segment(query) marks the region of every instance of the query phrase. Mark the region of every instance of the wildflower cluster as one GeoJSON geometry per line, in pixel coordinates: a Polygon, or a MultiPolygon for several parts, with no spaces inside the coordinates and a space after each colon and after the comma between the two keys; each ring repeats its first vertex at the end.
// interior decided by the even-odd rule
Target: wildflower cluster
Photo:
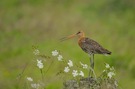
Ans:
{"type": "Polygon", "coordinates": [[[55,50],[53,51],[52,52],[52,56],[57,56],[58,61],[62,61],[63,60],[63,56],[59,54],[60,53],[56,50],[55,50]]]}
{"type": "Polygon", "coordinates": [[[28,82],[29,82],[31,87],[35,89],[38,89],[42,86],[38,83],[34,83],[33,79],[30,77],[28,77],[26,78],[28,82]]]}
{"type": "MultiPolygon", "coordinates": [[[[64,58],[63,57],[58,50],[53,50],[51,53],[53,57],[51,58],[56,58],[58,62],[59,63],[60,63],[64,64],[64,68],[62,68],[62,72],[61,73],[67,74],[71,74],[74,79],[75,77],[75,80],[80,78],[84,78],[85,74],[84,73],[85,70],[89,70],[90,67],[88,65],[81,62],[79,62],[79,65],[75,63],[70,59],[67,60],[64,58]]],[[[41,55],[40,51],[36,48],[37,49],[34,49],[33,53],[36,57],[35,60],[36,58],[35,62],[36,60],[36,66],[40,71],[42,78],[42,80],[40,81],[41,80],[37,80],[41,82],[39,82],[34,81],[34,79],[30,77],[26,77],[28,84],[29,87],[30,85],[30,88],[36,89],[40,89],[45,88],[44,80],[45,78],[44,79],[45,75],[44,77],[44,70],[42,69],[45,69],[47,70],[45,72],[47,72],[50,68],[51,67],[53,62],[54,60],[50,61],[49,59],[49,61],[46,58],[49,58],[44,55],[41,55]],[[45,63],[46,65],[45,64],[44,66],[44,59],[43,59],[44,57],[46,62],[47,61],[50,62],[48,61],[52,62],[52,63],[46,63],[45,61],[45,63]],[[47,67],[48,66],[46,66],[48,64],[50,64],[47,69],[47,67]],[[43,67],[45,66],[45,67],[45,68],[43,67]]],[[[104,69],[102,74],[100,78],[101,80],[105,79],[109,81],[109,78],[111,81],[115,75],[115,70],[112,66],[111,68],[110,65],[106,63],[105,65],[105,69],[104,69]]],[[[117,81],[114,81],[114,83],[117,87],[117,81]]],[[[94,75],[96,74],[93,71],[94,75]]],[[[98,80],[94,80],[95,82],[98,80]]]]}
{"type": "MultiPolygon", "coordinates": [[[[63,72],[68,73],[72,72],[71,73],[73,77],[75,77],[79,76],[84,77],[84,72],[82,70],[78,70],[74,69],[73,70],[74,64],[72,60],[68,60],[66,63],[67,66],[64,67],[63,72]]],[[[66,61],[64,60],[63,60],[63,56],[59,54],[60,53],[56,50],[55,50],[53,51],[52,52],[52,56],[56,56],[59,62],[60,61],[66,61]]],[[[88,67],[88,65],[86,64],[84,64],[80,62],[80,66],[81,65],[83,69],[87,69],[88,67]]]]}
{"type": "Polygon", "coordinates": [[[34,55],[39,55],[40,51],[37,49],[36,48],[33,52],[34,55]]]}
{"type": "Polygon", "coordinates": [[[88,67],[88,65],[87,64],[83,64],[81,61],[80,63],[83,68],[83,69],[87,69],[88,67]]]}
{"type": "Polygon", "coordinates": [[[105,65],[106,69],[104,70],[103,71],[104,76],[110,78],[111,79],[114,75],[115,77],[115,71],[114,67],[110,67],[110,65],[106,63],[105,65]]]}
{"type": "Polygon", "coordinates": [[[73,63],[70,59],[67,64],[69,65],[64,68],[64,72],[68,73],[70,70],[69,66],[70,67],[73,67],[73,63]]]}
{"type": "Polygon", "coordinates": [[[42,69],[44,66],[42,62],[42,60],[38,60],[37,58],[37,65],[39,69],[42,69]]]}
{"type": "MultiPolygon", "coordinates": [[[[37,67],[40,69],[42,69],[44,66],[42,62],[42,60],[37,59],[37,67]]],[[[40,51],[36,48],[35,47],[33,53],[36,57],[37,56],[40,54],[40,51]]]]}
{"type": "MultiPolygon", "coordinates": [[[[33,53],[36,57],[35,56],[36,61],[36,65],[38,68],[39,70],[40,68],[40,72],[42,76],[42,78],[41,83],[42,81],[43,82],[43,78],[44,76],[42,71],[44,67],[44,63],[42,62],[43,60],[44,59],[40,57],[40,51],[36,48],[34,46],[34,50],[33,53]]],[[[36,89],[44,88],[45,87],[44,84],[42,84],[39,82],[37,82],[33,81],[33,78],[29,77],[26,78],[28,82],[28,84],[31,88],[36,89]]],[[[34,61],[35,61],[35,60],[34,59],[34,61]]]]}

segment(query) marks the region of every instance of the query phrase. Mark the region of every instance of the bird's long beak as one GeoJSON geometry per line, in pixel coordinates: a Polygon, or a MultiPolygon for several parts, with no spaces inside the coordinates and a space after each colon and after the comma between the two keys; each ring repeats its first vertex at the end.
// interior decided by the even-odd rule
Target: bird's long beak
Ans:
{"type": "Polygon", "coordinates": [[[70,35],[66,37],[61,38],[60,40],[61,42],[72,38],[76,36],[76,34],[71,34],[73,35],[70,35]]]}

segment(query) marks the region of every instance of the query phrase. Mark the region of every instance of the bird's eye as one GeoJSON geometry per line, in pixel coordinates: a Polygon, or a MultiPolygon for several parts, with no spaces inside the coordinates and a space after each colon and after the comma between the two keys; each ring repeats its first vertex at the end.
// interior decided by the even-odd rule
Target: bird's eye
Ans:
{"type": "Polygon", "coordinates": [[[81,33],[80,30],[77,34],[81,33]]]}

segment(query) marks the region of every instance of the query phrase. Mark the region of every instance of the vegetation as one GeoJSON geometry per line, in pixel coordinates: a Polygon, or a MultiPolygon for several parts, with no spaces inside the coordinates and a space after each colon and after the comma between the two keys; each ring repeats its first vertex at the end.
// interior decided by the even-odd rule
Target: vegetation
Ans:
{"type": "MultiPolygon", "coordinates": [[[[65,42],[59,42],[59,39],[70,34],[75,33],[79,30],[83,30],[89,38],[91,38],[95,40],[101,44],[109,50],[112,51],[112,55],[107,57],[100,55],[95,55],[95,71],[97,75],[101,75],[100,74],[104,68],[104,63],[108,63],[113,66],[116,70],[116,78],[119,82],[119,86],[123,89],[134,89],[135,85],[135,58],[134,53],[135,45],[134,47],[135,41],[135,32],[134,28],[135,18],[134,16],[135,12],[135,5],[134,7],[135,2],[132,0],[101,0],[99,1],[91,0],[45,0],[1,0],[0,3],[0,64],[0,87],[3,89],[24,89],[25,83],[23,82],[27,79],[23,78],[29,76],[36,76],[35,80],[38,80],[41,76],[39,72],[31,62],[36,57],[33,54],[32,45],[38,45],[38,47],[44,55],[50,56],[50,53],[55,49],[60,50],[67,59],[72,59],[74,62],[83,61],[83,63],[89,63],[89,59],[88,55],[81,50],[78,46],[77,42],[77,38],[75,39],[69,40],[65,42]],[[18,82],[18,77],[22,73],[25,68],[22,79],[18,82]]],[[[59,78],[51,78],[51,76],[54,76],[53,72],[57,73],[57,69],[62,67],[56,64],[52,67],[53,71],[51,71],[46,75],[47,79],[52,83],[46,89],[57,89],[61,88],[62,81],[59,81],[59,78]]]]}

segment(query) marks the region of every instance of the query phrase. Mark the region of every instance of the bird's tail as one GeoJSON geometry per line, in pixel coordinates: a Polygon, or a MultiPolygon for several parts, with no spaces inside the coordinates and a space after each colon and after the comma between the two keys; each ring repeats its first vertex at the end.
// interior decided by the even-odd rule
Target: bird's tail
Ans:
{"type": "Polygon", "coordinates": [[[104,50],[106,51],[102,53],[106,56],[111,55],[112,52],[111,52],[107,50],[104,50]]]}

